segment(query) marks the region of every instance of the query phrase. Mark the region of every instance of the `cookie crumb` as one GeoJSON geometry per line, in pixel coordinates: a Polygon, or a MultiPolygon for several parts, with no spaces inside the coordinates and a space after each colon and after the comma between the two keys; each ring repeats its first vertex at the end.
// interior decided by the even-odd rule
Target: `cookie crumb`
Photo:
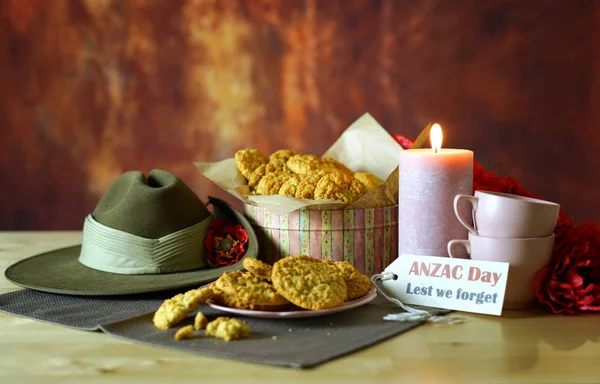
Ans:
{"type": "Polygon", "coordinates": [[[195,317],[194,322],[194,327],[196,330],[200,330],[205,329],[208,323],[208,319],[207,318],[202,312],[198,312],[195,317]]]}
{"type": "Polygon", "coordinates": [[[206,325],[206,335],[217,338],[221,338],[228,342],[232,340],[247,338],[250,334],[250,329],[246,323],[236,318],[219,317],[206,325]]]}
{"type": "Polygon", "coordinates": [[[196,337],[194,333],[194,329],[192,325],[188,325],[179,329],[176,333],[174,337],[176,341],[177,340],[192,339],[196,337]]]}

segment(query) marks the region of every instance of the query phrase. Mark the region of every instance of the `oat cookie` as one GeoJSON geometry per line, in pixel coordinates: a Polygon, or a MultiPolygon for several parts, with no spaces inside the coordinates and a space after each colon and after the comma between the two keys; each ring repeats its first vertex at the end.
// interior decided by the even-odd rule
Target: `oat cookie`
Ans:
{"type": "Polygon", "coordinates": [[[196,310],[210,298],[215,294],[211,288],[202,288],[188,291],[183,294],[179,294],[170,299],[164,301],[154,315],[153,322],[156,327],[162,330],[168,329],[182,320],[191,313],[196,310]]]}
{"type": "Polygon", "coordinates": [[[279,191],[279,195],[291,196],[294,197],[296,193],[297,187],[299,184],[306,176],[297,174],[292,174],[282,185],[279,191]]]}
{"type": "Polygon", "coordinates": [[[298,155],[291,156],[286,163],[289,170],[294,173],[306,175],[316,171],[320,169],[320,160],[317,156],[309,154],[296,154],[298,155]]]}
{"type": "Polygon", "coordinates": [[[355,172],[353,175],[355,179],[359,180],[360,182],[364,184],[367,190],[368,191],[369,191],[378,187],[383,184],[383,181],[376,176],[370,173],[364,172],[355,172]]]}
{"type": "Polygon", "coordinates": [[[272,277],[274,286],[280,294],[294,304],[302,308],[315,310],[333,308],[341,305],[347,298],[347,288],[344,279],[340,273],[318,260],[305,255],[285,257],[274,264],[272,277]]]}
{"type": "Polygon", "coordinates": [[[283,184],[291,175],[291,173],[269,173],[262,177],[261,179],[257,186],[256,185],[255,193],[261,195],[271,195],[278,194],[280,189],[283,184]]]}
{"type": "Polygon", "coordinates": [[[194,322],[194,329],[199,330],[205,329],[208,322],[207,318],[202,312],[198,312],[195,317],[194,322]]]}
{"type": "Polygon", "coordinates": [[[348,261],[340,261],[324,260],[323,262],[327,265],[337,269],[342,275],[346,283],[347,287],[348,296],[347,300],[353,300],[362,297],[367,294],[371,286],[370,279],[365,275],[361,273],[348,261]]]}
{"type": "Polygon", "coordinates": [[[197,336],[194,333],[194,328],[192,325],[188,325],[179,329],[176,333],[174,337],[175,340],[193,339],[197,336]]]}
{"type": "Polygon", "coordinates": [[[235,318],[223,317],[219,317],[207,324],[206,331],[206,335],[217,338],[221,338],[228,342],[232,340],[247,338],[250,334],[249,326],[244,322],[235,318]]]}
{"type": "Polygon", "coordinates": [[[295,198],[302,199],[314,199],[314,193],[316,186],[318,182],[322,176],[320,173],[316,173],[303,177],[300,181],[296,187],[295,192],[295,198]]]}
{"type": "Polygon", "coordinates": [[[272,163],[281,163],[285,164],[289,158],[297,154],[298,154],[298,152],[294,150],[290,149],[280,149],[271,154],[269,158],[269,162],[272,163]]]}
{"type": "Polygon", "coordinates": [[[340,172],[328,173],[319,179],[314,191],[314,199],[332,199],[347,203],[351,203],[367,192],[366,191],[366,187],[359,181],[352,176],[340,172]]]}
{"type": "Polygon", "coordinates": [[[243,149],[236,152],[235,155],[236,165],[241,174],[247,179],[249,178],[253,171],[261,165],[268,162],[267,158],[257,149],[243,149]]]}
{"type": "Polygon", "coordinates": [[[254,275],[271,281],[272,270],[272,266],[259,260],[255,258],[245,258],[242,262],[242,266],[249,272],[254,275]]]}
{"type": "Polygon", "coordinates": [[[288,300],[278,293],[270,282],[263,278],[255,276],[251,273],[239,271],[229,273],[226,272],[215,282],[215,286],[220,292],[215,296],[215,300],[229,307],[243,309],[248,309],[275,310],[280,308],[289,304],[288,300]]]}
{"type": "Polygon", "coordinates": [[[354,174],[353,173],[350,169],[340,162],[332,158],[322,158],[320,161],[321,165],[321,169],[334,169],[350,175],[354,174]]]}
{"type": "Polygon", "coordinates": [[[288,172],[285,164],[281,163],[266,163],[268,164],[263,164],[254,170],[248,179],[248,185],[251,191],[254,191],[256,187],[260,181],[266,174],[271,173],[281,173],[288,172]]]}

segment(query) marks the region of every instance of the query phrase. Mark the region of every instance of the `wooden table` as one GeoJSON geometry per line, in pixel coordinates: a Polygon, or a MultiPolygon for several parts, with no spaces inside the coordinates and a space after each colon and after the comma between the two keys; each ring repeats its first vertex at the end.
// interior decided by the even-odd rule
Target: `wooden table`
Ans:
{"type": "MultiPolygon", "coordinates": [[[[310,370],[279,368],[201,356],[126,342],[101,333],[78,331],[0,313],[0,383],[69,383],[73,382],[100,383],[128,382],[148,384],[162,382],[185,383],[294,383],[298,382],[325,383],[363,383],[379,382],[396,383],[405,382],[416,383],[434,382],[483,383],[490,382],[513,383],[600,383],[600,316],[588,315],[573,317],[554,315],[541,311],[508,311],[501,317],[465,314],[469,322],[457,325],[426,324],[375,346],[310,370]]],[[[23,258],[52,249],[81,243],[81,232],[0,232],[0,270],[23,258]]],[[[7,281],[0,276],[0,293],[20,289],[7,281]]]]}

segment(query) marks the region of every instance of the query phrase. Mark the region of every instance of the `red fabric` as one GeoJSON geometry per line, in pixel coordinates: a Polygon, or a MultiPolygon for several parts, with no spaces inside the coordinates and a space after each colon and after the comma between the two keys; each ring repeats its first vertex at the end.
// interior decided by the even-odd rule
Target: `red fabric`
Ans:
{"type": "MultiPolygon", "coordinates": [[[[547,306],[555,313],[575,314],[586,311],[600,311],[600,228],[596,223],[587,221],[575,226],[572,218],[567,215],[565,211],[561,208],[555,231],[555,243],[552,258],[548,265],[541,269],[535,280],[535,291],[539,302],[547,306]]],[[[486,171],[480,163],[474,160],[474,186],[473,191],[478,190],[500,192],[542,199],[543,198],[520,186],[519,182],[511,177],[503,178],[491,171],[486,171]]],[[[409,149],[415,141],[398,134],[392,134],[396,141],[405,149],[409,149]]]]}

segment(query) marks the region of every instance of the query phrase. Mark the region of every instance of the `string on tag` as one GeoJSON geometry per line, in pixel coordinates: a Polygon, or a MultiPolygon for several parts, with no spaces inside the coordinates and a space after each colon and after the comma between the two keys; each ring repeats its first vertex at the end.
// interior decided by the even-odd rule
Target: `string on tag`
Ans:
{"type": "Polygon", "coordinates": [[[404,322],[415,321],[423,321],[436,323],[455,324],[464,322],[466,318],[459,316],[440,316],[434,315],[427,311],[409,307],[396,298],[388,296],[379,284],[380,283],[387,280],[394,280],[398,277],[393,272],[385,271],[380,274],[376,274],[371,277],[371,281],[379,294],[389,301],[397,305],[405,311],[404,313],[389,314],[383,317],[384,320],[404,322]]]}

